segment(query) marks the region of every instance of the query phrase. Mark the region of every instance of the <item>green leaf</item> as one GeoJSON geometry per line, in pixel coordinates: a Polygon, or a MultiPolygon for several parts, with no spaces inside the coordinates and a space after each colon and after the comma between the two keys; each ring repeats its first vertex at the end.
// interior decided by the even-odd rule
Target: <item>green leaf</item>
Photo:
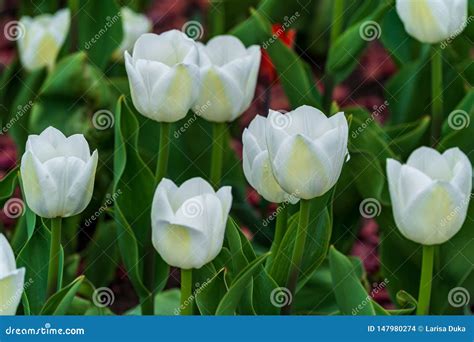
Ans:
{"type": "Polygon", "coordinates": [[[404,160],[408,158],[412,151],[428,142],[431,119],[428,115],[415,122],[401,124],[394,126],[388,128],[391,139],[389,143],[389,147],[404,160]]]}
{"type": "Polygon", "coordinates": [[[119,46],[123,37],[122,21],[119,7],[116,1],[90,1],[83,4],[76,14],[72,8],[73,16],[77,16],[78,42],[78,48],[87,52],[90,60],[101,69],[105,69],[114,52],[119,46]]]}
{"type": "Polygon", "coordinates": [[[18,183],[19,167],[16,167],[13,169],[6,175],[0,180],[0,206],[3,206],[6,200],[10,199],[12,197],[18,183]]]}
{"type": "Polygon", "coordinates": [[[67,312],[71,304],[73,299],[78,291],[81,285],[85,278],[84,276],[80,276],[67,286],[63,288],[48,299],[48,300],[39,314],[44,315],[65,315],[67,312]]]}
{"type": "Polygon", "coordinates": [[[355,272],[352,264],[349,259],[333,247],[331,247],[329,254],[329,262],[333,284],[333,288],[337,303],[341,313],[344,315],[375,315],[375,311],[372,302],[372,300],[361,283],[355,272]]]}
{"type": "Polygon", "coordinates": [[[204,283],[195,291],[196,295],[196,303],[199,310],[202,315],[215,315],[220,302],[226,293],[227,292],[227,288],[225,280],[225,269],[223,268],[211,278],[204,283]]]}
{"type": "MultiPolygon", "coordinates": [[[[151,207],[153,196],[154,175],[143,161],[138,153],[138,123],[133,113],[126,104],[125,100],[122,96],[118,102],[116,111],[115,130],[114,179],[114,193],[123,193],[115,200],[114,212],[119,248],[129,276],[136,290],[140,297],[145,297],[148,292],[142,281],[144,272],[142,259],[145,254],[145,247],[151,245],[151,207]]],[[[163,288],[166,282],[169,266],[156,254],[156,284],[159,288],[163,288]]]]}
{"type": "Polygon", "coordinates": [[[225,296],[222,299],[216,311],[216,315],[234,315],[241,298],[245,291],[248,287],[253,276],[259,269],[259,268],[268,256],[268,254],[264,254],[248,264],[248,266],[242,270],[233,282],[225,296]]]}

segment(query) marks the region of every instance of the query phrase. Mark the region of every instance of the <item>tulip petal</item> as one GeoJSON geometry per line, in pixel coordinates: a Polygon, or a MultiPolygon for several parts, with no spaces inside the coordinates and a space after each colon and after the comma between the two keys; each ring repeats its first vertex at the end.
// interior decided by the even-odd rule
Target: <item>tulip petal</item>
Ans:
{"type": "Polygon", "coordinates": [[[0,278],[0,316],[5,315],[15,315],[23,293],[24,288],[25,268],[21,268],[10,273],[8,276],[0,278]]]}
{"type": "Polygon", "coordinates": [[[189,198],[198,196],[206,194],[215,194],[215,192],[211,185],[201,177],[194,177],[184,182],[170,197],[173,207],[177,208],[181,207],[184,202],[189,198]]]}
{"type": "Polygon", "coordinates": [[[147,116],[151,111],[149,100],[149,94],[141,75],[135,67],[134,61],[127,51],[124,55],[125,59],[125,65],[128,78],[131,95],[133,103],[138,112],[143,115],[147,116]]]}
{"type": "Polygon", "coordinates": [[[408,159],[407,164],[408,165],[418,169],[420,171],[430,177],[434,180],[440,180],[447,181],[451,180],[452,176],[452,172],[450,167],[448,163],[445,159],[439,152],[432,148],[424,147],[420,147],[413,152],[408,159]]]}
{"type": "Polygon", "coordinates": [[[0,278],[1,278],[12,272],[16,269],[16,263],[12,248],[11,247],[4,235],[0,233],[0,278]]]}
{"type": "Polygon", "coordinates": [[[205,48],[205,52],[208,57],[213,65],[219,66],[223,66],[228,63],[239,58],[247,56],[247,51],[245,47],[241,41],[234,36],[228,35],[220,35],[210,39],[205,48]]]}
{"type": "Polygon", "coordinates": [[[225,222],[223,222],[224,226],[226,224],[227,218],[230,212],[232,204],[232,198],[233,200],[232,193],[232,188],[229,186],[222,186],[216,193],[217,196],[221,202],[222,209],[223,213],[223,218],[225,218],[225,222]]]}
{"type": "Polygon", "coordinates": [[[470,196],[472,189],[472,165],[470,161],[464,153],[458,148],[452,148],[447,150],[443,154],[443,156],[448,163],[452,171],[453,175],[451,182],[456,187],[466,196],[470,196]]]}
{"type": "Polygon", "coordinates": [[[62,9],[56,12],[52,18],[49,26],[49,30],[54,37],[57,45],[62,46],[66,38],[70,25],[70,10],[66,8],[67,9],[62,9]]]}
{"type": "Polygon", "coordinates": [[[245,90],[245,99],[242,106],[242,111],[245,111],[250,105],[254,97],[258,77],[258,73],[260,68],[261,58],[261,51],[260,47],[256,45],[251,45],[247,50],[251,60],[250,70],[248,75],[247,82],[244,88],[245,90]]]}
{"type": "Polygon", "coordinates": [[[399,183],[398,188],[398,195],[400,200],[404,207],[408,206],[412,200],[416,198],[419,194],[427,188],[433,184],[433,180],[419,170],[415,168],[408,165],[401,166],[399,183]]]}
{"type": "Polygon", "coordinates": [[[152,209],[152,216],[153,224],[157,225],[158,223],[154,219],[158,218],[163,221],[172,222],[175,217],[174,213],[178,210],[182,203],[177,203],[173,204],[171,200],[174,194],[179,189],[170,179],[163,178],[158,185],[155,192],[153,200],[152,209]]]}

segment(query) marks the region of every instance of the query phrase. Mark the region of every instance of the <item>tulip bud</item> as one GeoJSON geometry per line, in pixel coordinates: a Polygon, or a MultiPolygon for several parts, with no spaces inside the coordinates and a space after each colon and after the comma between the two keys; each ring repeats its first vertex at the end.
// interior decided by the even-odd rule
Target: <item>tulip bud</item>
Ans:
{"type": "Polygon", "coordinates": [[[309,199],[323,195],[334,186],[340,175],[347,151],[348,133],[348,125],[344,113],[340,112],[328,118],[318,109],[308,106],[302,106],[293,111],[285,114],[270,110],[266,123],[266,137],[268,150],[274,176],[284,191],[291,194],[295,194],[302,199],[309,199]]]}
{"type": "Polygon", "coordinates": [[[154,196],[152,207],[152,241],[155,248],[161,256],[169,265],[184,269],[199,268],[211,261],[218,255],[222,248],[226,224],[232,201],[231,187],[225,186],[215,192],[210,184],[201,178],[194,178],[190,179],[178,187],[171,181],[165,178],[159,183],[154,196]]]}
{"type": "Polygon", "coordinates": [[[431,245],[444,243],[456,234],[460,229],[466,217],[472,186],[472,166],[466,155],[457,148],[448,149],[442,154],[432,148],[420,147],[411,154],[406,164],[402,165],[397,160],[387,159],[387,173],[394,218],[397,226],[401,233],[407,238],[423,245],[431,245]]]}
{"type": "Polygon", "coordinates": [[[144,116],[159,122],[174,122],[184,118],[196,99],[199,85],[198,54],[194,41],[178,30],[171,30],[159,35],[153,34],[144,34],[136,41],[133,51],[133,57],[125,51],[125,63],[129,81],[132,100],[136,109],[144,116]]]}
{"type": "Polygon", "coordinates": [[[24,30],[19,35],[18,44],[20,59],[23,66],[30,71],[47,66],[51,69],[54,65],[59,52],[65,40],[69,30],[70,22],[70,13],[69,9],[61,9],[55,15],[45,14],[33,18],[26,16],[21,18],[20,23],[20,30],[24,30]]]}
{"type": "Polygon", "coordinates": [[[438,43],[448,38],[452,38],[462,32],[466,25],[468,2],[467,0],[396,0],[396,10],[408,34],[412,36],[423,43],[438,43]]]}
{"type": "Polygon", "coordinates": [[[25,273],[25,268],[17,269],[14,255],[11,247],[3,234],[0,234],[0,310],[0,315],[15,315],[23,293],[25,273]]]}
{"type": "Polygon", "coordinates": [[[287,201],[294,203],[298,202],[297,194],[290,195],[283,190],[277,182],[273,174],[268,154],[267,148],[265,128],[266,124],[266,118],[262,116],[257,115],[243,133],[243,169],[247,180],[254,189],[268,201],[276,203],[287,201]]]}
{"type": "Polygon", "coordinates": [[[123,38],[118,50],[119,55],[122,57],[125,51],[132,50],[135,43],[140,36],[150,31],[152,27],[152,22],[144,14],[136,13],[127,7],[121,7],[121,13],[123,32],[123,38]]]}
{"type": "Polygon", "coordinates": [[[232,121],[242,114],[250,105],[254,95],[256,86],[261,54],[259,46],[255,45],[246,48],[240,40],[234,36],[222,35],[211,39],[206,46],[197,42],[199,51],[201,84],[199,95],[195,106],[202,117],[209,121],[216,122],[228,122],[232,121]],[[200,112],[199,108],[207,108],[200,112]]]}
{"type": "Polygon", "coordinates": [[[95,175],[98,159],[98,153],[96,149],[91,157],[88,143],[82,134],[76,134],[67,138],[58,130],[52,127],[48,127],[39,135],[29,135],[26,145],[26,150],[21,159],[21,174],[26,201],[30,209],[36,214],[44,218],[67,217],[81,213],[86,208],[90,201],[93,193],[95,175]]]}

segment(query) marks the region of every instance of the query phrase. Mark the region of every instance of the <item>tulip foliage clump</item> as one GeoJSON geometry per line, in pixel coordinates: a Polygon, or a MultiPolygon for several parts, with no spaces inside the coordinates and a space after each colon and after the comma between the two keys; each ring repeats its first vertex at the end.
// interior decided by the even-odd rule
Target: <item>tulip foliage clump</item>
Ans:
{"type": "Polygon", "coordinates": [[[471,314],[474,297],[474,205],[472,200],[474,133],[474,103],[472,56],[474,2],[470,0],[296,1],[262,0],[252,2],[224,2],[208,7],[192,7],[196,15],[181,27],[169,27],[156,18],[154,1],[136,1],[125,7],[121,0],[70,2],[68,8],[57,7],[59,2],[44,0],[40,7],[23,1],[13,30],[3,30],[15,48],[14,57],[2,71],[0,93],[2,136],[17,150],[16,166],[2,170],[0,201],[5,219],[0,230],[0,315],[337,315],[471,314]]]}

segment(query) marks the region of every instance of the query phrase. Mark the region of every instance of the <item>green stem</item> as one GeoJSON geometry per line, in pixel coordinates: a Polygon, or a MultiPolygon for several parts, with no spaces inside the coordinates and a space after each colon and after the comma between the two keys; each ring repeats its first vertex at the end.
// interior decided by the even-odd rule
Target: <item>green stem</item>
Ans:
{"type": "Polygon", "coordinates": [[[435,246],[428,246],[424,245],[423,248],[422,264],[420,285],[419,292],[418,300],[417,315],[425,315],[429,314],[429,311],[431,292],[434,254],[435,246]]]}
{"type": "Polygon", "coordinates": [[[226,124],[214,122],[213,125],[213,138],[212,147],[211,168],[210,179],[211,183],[216,189],[220,186],[222,170],[223,161],[224,143],[226,124]]]}
{"type": "MultiPolygon", "coordinates": [[[[306,241],[307,233],[307,227],[309,222],[310,206],[311,203],[310,200],[301,199],[300,202],[299,221],[297,234],[292,256],[291,269],[287,285],[288,290],[291,292],[293,299],[295,297],[296,287],[300,268],[303,256],[306,241]]],[[[282,309],[282,314],[289,315],[291,312],[291,300],[290,303],[282,309]]]]}
{"type": "Polygon", "coordinates": [[[275,228],[275,233],[273,242],[271,248],[271,253],[266,264],[267,271],[272,267],[272,263],[280,246],[282,239],[285,234],[287,225],[288,209],[288,202],[284,202],[279,205],[277,212],[277,216],[275,228]]]}
{"type": "Polygon", "coordinates": [[[442,68],[442,50],[434,46],[433,46],[432,50],[431,63],[431,86],[432,114],[431,137],[431,142],[432,146],[435,146],[440,137],[443,117],[443,108],[442,85],[443,81],[442,68]]]}
{"type": "Polygon", "coordinates": [[[57,275],[63,272],[59,272],[59,268],[61,239],[61,230],[62,218],[59,217],[51,219],[51,238],[50,249],[49,266],[47,287],[49,296],[53,295],[59,288],[62,281],[57,275]]]}
{"type": "Polygon", "coordinates": [[[181,315],[193,315],[193,308],[192,285],[192,269],[187,270],[185,269],[181,269],[181,307],[180,305],[181,311],[181,315]]]}
{"type": "MultiPolygon", "coordinates": [[[[145,261],[144,284],[150,290],[150,295],[143,300],[141,306],[143,315],[154,315],[155,280],[156,264],[156,252],[150,239],[146,249],[145,261]]],[[[168,167],[169,151],[170,144],[169,139],[171,124],[166,122],[160,122],[160,130],[159,149],[158,158],[156,166],[155,179],[155,186],[159,184],[159,183],[166,175],[168,167]]]]}

